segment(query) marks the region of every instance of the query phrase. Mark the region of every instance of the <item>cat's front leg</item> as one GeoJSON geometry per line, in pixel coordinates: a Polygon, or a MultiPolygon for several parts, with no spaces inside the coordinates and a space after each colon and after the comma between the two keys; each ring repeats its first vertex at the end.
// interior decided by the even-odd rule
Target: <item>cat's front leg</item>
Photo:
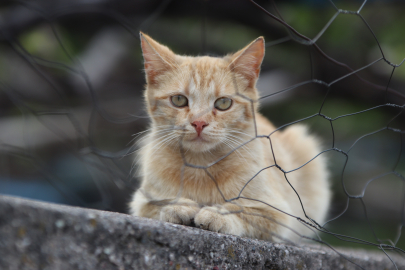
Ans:
{"type": "Polygon", "coordinates": [[[146,217],[160,220],[173,223],[186,225],[190,225],[195,216],[198,212],[200,210],[200,206],[196,202],[186,198],[172,199],[168,199],[160,200],[152,199],[156,196],[153,196],[142,189],[139,189],[135,194],[133,199],[130,205],[131,214],[138,216],[146,217]]]}
{"type": "Polygon", "coordinates": [[[162,207],[160,213],[160,220],[173,223],[185,225],[190,225],[194,219],[196,215],[200,210],[199,205],[195,202],[189,199],[181,198],[175,201],[174,201],[167,205],[162,207]]]}
{"type": "Polygon", "coordinates": [[[242,208],[237,206],[233,204],[228,203],[223,205],[207,206],[202,208],[198,213],[195,218],[195,222],[196,226],[206,230],[228,234],[231,234],[240,236],[244,235],[245,229],[242,221],[236,213],[241,212],[242,208]]]}
{"type": "Polygon", "coordinates": [[[268,207],[264,207],[259,205],[255,207],[246,207],[231,203],[226,203],[221,205],[210,206],[204,207],[199,211],[195,217],[195,223],[197,227],[216,232],[261,239],[266,239],[276,241],[282,240],[288,232],[285,228],[289,226],[290,219],[284,214],[268,207]]]}

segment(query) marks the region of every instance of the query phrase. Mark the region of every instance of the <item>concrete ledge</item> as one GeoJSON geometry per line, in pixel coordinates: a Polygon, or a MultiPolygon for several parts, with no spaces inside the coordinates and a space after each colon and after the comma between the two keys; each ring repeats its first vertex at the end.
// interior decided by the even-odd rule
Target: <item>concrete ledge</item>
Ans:
{"type": "MultiPolygon", "coordinates": [[[[297,247],[219,234],[198,229],[115,213],[52,204],[0,195],[0,269],[45,269],[49,270],[68,269],[177,269],[324,269],[361,269],[328,248],[322,249],[311,247],[297,247]]],[[[343,252],[349,258],[365,269],[396,269],[384,253],[343,252]]],[[[396,259],[398,269],[405,269],[405,263],[396,259]]]]}

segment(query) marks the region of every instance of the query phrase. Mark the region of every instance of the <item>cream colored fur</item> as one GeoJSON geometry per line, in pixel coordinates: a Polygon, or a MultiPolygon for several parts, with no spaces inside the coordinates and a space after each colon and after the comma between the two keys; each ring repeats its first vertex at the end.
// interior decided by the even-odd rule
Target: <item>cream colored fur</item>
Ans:
{"type": "MultiPolygon", "coordinates": [[[[213,231],[255,238],[279,241],[283,239],[297,240],[299,236],[312,233],[304,225],[286,213],[306,220],[297,195],[288,183],[280,168],[286,172],[298,168],[312,159],[321,151],[316,138],[308,133],[304,125],[295,125],[273,133],[275,127],[257,111],[258,92],[255,87],[264,53],[264,40],[260,37],[237,53],[221,58],[179,56],[141,32],[141,43],[144,57],[147,84],[145,94],[146,105],[151,119],[151,128],[142,140],[138,158],[142,179],[141,187],[136,191],[130,204],[130,211],[134,215],[152,218],[175,223],[188,225],[194,222],[197,227],[213,231]],[[232,106],[226,112],[214,108],[215,100],[226,96],[233,100],[232,106]],[[171,104],[170,97],[181,94],[188,98],[188,106],[179,108],[171,104]],[[199,138],[193,121],[202,121],[208,124],[202,131],[199,138]],[[257,135],[270,135],[271,145],[268,138],[256,138],[255,125],[257,126],[257,135]]],[[[325,221],[330,199],[327,168],[325,158],[321,155],[301,168],[286,174],[288,180],[298,193],[308,216],[320,224],[325,221]]]]}

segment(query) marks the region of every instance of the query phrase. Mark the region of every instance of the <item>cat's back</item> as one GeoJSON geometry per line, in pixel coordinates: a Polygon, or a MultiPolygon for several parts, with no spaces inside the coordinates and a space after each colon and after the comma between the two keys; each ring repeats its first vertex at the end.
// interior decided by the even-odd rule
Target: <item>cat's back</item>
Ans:
{"type": "Polygon", "coordinates": [[[265,146],[265,152],[273,156],[273,151],[276,159],[277,163],[284,171],[289,172],[294,170],[298,171],[302,169],[306,172],[308,168],[316,167],[316,170],[323,171],[326,173],[326,160],[324,156],[320,155],[321,151],[321,139],[315,135],[310,133],[307,126],[303,124],[295,124],[285,128],[278,130],[267,118],[260,114],[256,115],[257,135],[264,135],[270,137],[262,140],[265,146]],[[297,169],[305,164],[301,169],[297,169]]]}
{"type": "Polygon", "coordinates": [[[265,157],[270,165],[274,164],[274,156],[277,164],[284,172],[279,172],[286,175],[281,178],[282,183],[280,192],[285,192],[284,196],[290,198],[290,204],[292,208],[293,214],[302,216],[302,209],[297,196],[287,182],[285,178],[287,178],[299,195],[304,205],[305,209],[310,216],[319,222],[323,222],[330,201],[331,193],[329,189],[327,162],[325,155],[321,154],[322,150],[321,145],[321,139],[310,133],[307,126],[303,124],[297,124],[275,131],[276,127],[262,115],[257,115],[256,119],[258,135],[270,135],[271,145],[267,138],[262,140],[265,157]]]}

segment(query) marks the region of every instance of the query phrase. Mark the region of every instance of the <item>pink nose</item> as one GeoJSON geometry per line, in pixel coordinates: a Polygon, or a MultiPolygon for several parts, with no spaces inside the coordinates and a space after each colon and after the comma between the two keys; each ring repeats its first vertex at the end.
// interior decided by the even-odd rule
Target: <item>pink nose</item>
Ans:
{"type": "Polygon", "coordinates": [[[200,134],[202,131],[204,127],[209,126],[207,125],[209,124],[204,121],[195,121],[191,123],[192,127],[193,125],[194,127],[197,132],[198,136],[200,136],[200,134]]]}

